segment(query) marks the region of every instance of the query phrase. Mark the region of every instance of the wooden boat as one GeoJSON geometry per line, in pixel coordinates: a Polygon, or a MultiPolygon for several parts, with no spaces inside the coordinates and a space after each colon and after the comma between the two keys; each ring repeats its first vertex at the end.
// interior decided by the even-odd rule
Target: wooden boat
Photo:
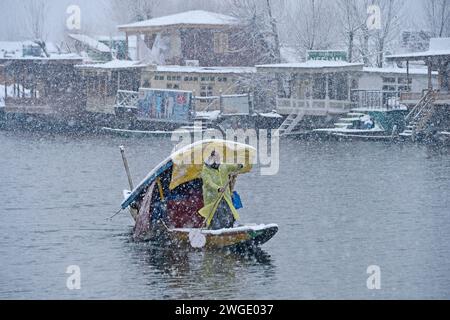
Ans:
{"type": "Polygon", "coordinates": [[[313,133],[321,137],[332,137],[341,140],[355,140],[378,141],[391,141],[396,139],[397,135],[404,126],[404,114],[407,110],[403,108],[392,109],[367,110],[362,108],[358,109],[355,109],[342,118],[341,118],[335,123],[333,128],[315,129],[313,133]],[[367,127],[363,122],[369,121],[373,124],[367,127]]]}
{"type": "Polygon", "coordinates": [[[170,136],[181,131],[183,132],[187,132],[192,134],[199,133],[203,134],[209,131],[213,131],[213,129],[203,127],[191,126],[183,126],[175,130],[133,130],[123,129],[104,127],[101,130],[105,133],[116,136],[125,137],[132,137],[141,138],[150,137],[161,136],[165,137],[170,136]]]}
{"type": "Polygon", "coordinates": [[[236,225],[232,228],[219,230],[208,230],[205,226],[204,218],[199,215],[198,211],[203,208],[202,181],[200,177],[204,162],[204,158],[214,150],[220,153],[224,163],[231,163],[225,159],[233,159],[245,167],[238,174],[244,174],[250,172],[256,155],[256,150],[250,146],[230,141],[216,140],[205,140],[185,147],[177,151],[159,165],[132,191],[124,191],[124,200],[121,206],[123,210],[129,208],[130,212],[136,223],[133,238],[137,241],[156,241],[175,246],[187,246],[195,248],[216,249],[239,247],[244,248],[251,248],[260,246],[272,239],[278,231],[278,226],[274,224],[262,225],[236,225]]]}

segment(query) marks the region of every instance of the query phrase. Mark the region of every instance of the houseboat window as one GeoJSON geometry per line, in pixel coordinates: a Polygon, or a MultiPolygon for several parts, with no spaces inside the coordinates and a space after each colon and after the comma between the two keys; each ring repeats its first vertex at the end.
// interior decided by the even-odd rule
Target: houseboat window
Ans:
{"type": "Polygon", "coordinates": [[[192,78],[186,77],[184,77],[184,80],[185,82],[192,81],[192,78]],[[190,81],[190,79],[191,79],[191,80],[190,81]]]}
{"type": "Polygon", "coordinates": [[[165,77],[164,76],[156,75],[155,76],[155,80],[164,81],[165,77]]]}
{"type": "Polygon", "coordinates": [[[324,100],[326,96],[325,87],[326,89],[326,84],[325,77],[314,78],[313,93],[313,99],[315,99],[324,100]]]}
{"type": "Polygon", "coordinates": [[[385,85],[383,87],[383,91],[396,91],[396,87],[395,86],[391,86],[385,85]]]}
{"type": "Polygon", "coordinates": [[[225,77],[219,77],[218,80],[218,82],[227,82],[227,78],[225,77]]]}
{"type": "Polygon", "coordinates": [[[167,89],[180,89],[180,88],[179,84],[168,83],[167,85],[167,89]]]}
{"type": "Polygon", "coordinates": [[[410,84],[412,83],[412,79],[402,78],[404,77],[399,77],[398,79],[398,83],[401,84],[410,84]]]}
{"type": "Polygon", "coordinates": [[[195,82],[199,81],[198,80],[198,77],[194,77],[193,80],[195,82]]]}
{"type": "Polygon", "coordinates": [[[201,86],[200,95],[202,97],[208,97],[213,96],[213,87],[211,86],[201,86]]]}
{"type": "Polygon", "coordinates": [[[382,78],[384,83],[395,83],[397,82],[396,79],[397,78],[391,77],[384,77],[382,78]]]}

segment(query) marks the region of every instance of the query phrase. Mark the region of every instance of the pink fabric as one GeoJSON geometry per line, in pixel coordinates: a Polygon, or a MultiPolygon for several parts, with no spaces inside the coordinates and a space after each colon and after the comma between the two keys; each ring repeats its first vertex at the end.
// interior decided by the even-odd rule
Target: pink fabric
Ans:
{"type": "Polygon", "coordinates": [[[143,200],[139,210],[139,214],[136,223],[133,238],[136,241],[145,239],[148,234],[150,230],[151,213],[152,197],[154,189],[156,183],[154,182],[149,188],[143,200]]]}

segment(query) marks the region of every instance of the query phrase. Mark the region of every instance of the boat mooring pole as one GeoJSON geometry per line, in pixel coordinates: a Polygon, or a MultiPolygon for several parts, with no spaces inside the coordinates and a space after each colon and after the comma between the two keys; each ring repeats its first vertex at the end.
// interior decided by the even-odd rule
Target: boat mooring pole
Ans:
{"type": "Polygon", "coordinates": [[[123,161],[127,176],[131,192],[133,189],[134,191],[134,188],[132,179],[128,163],[125,153],[125,150],[124,146],[120,146],[120,149],[123,161]]]}

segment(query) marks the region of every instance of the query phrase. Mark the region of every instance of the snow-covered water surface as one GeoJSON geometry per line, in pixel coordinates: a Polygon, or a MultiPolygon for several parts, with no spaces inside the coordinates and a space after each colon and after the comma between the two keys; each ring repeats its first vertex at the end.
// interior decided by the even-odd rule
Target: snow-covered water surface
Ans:
{"type": "Polygon", "coordinates": [[[139,181],[174,149],[168,138],[129,139],[100,137],[81,138],[40,136],[0,132],[0,191],[2,203],[0,207],[0,298],[75,299],[87,298],[160,299],[253,299],[436,298],[450,298],[450,202],[450,154],[412,145],[391,145],[361,142],[349,143],[311,143],[289,140],[281,142],[281,169],[277,176],[261,177],[258,170],[240,179],[237,187],[245,206],[241,214],[245,223],[277,223],[280,227],[280,233],[258,253],[244,257],[226,253],[176,252],[146,244],[135,244],[130,241],[131,220],[125,213],[110,221],[106,220],[120,208],[122,192],[127,186],[118,146],[125,144],[135,183],[139,181]],[[367,290],[367,268],[372,265],[380,266],[382,287],[379,291],[367,290]],[[68,290],[66,268],[77,264],[81,270],[81,290],[68,290]]]}

